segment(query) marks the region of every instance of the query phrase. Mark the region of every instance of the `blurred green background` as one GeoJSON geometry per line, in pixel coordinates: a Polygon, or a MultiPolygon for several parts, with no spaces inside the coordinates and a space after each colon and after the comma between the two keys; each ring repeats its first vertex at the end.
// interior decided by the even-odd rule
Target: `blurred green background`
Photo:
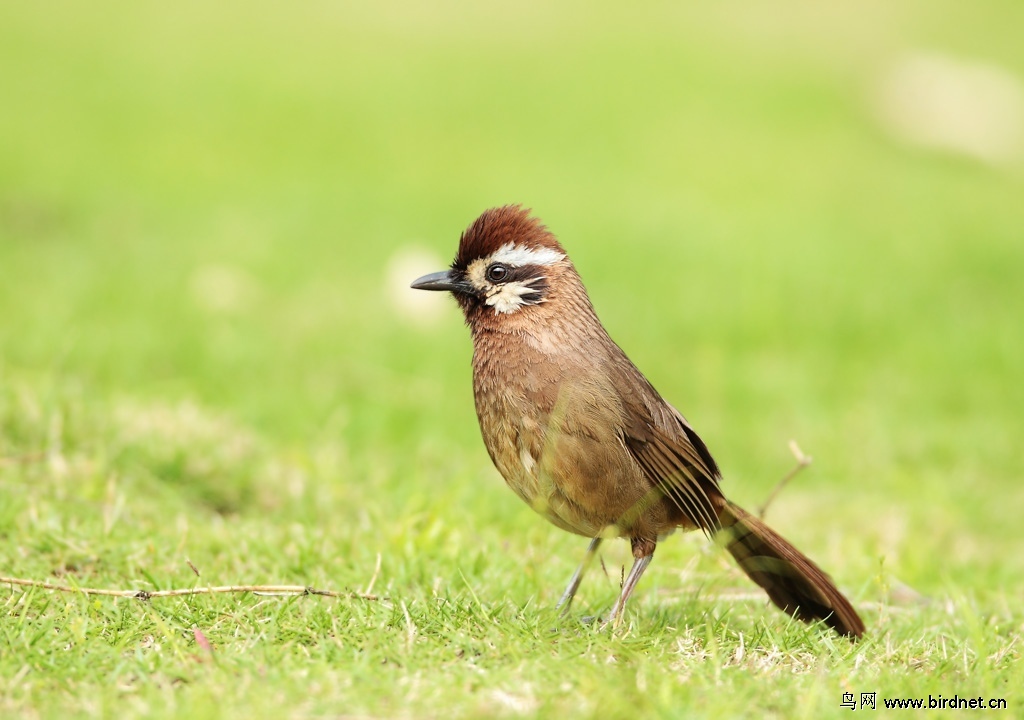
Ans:
{"type": "MultiPolygon", "coordinates": [[[[1023,5],[1018,2],[793,2],[769,4],[459,3],[3,3],[0,7],[0,534],[0,573],[39,577],[103,557],[109,565],[76,581],[127,587],[147,573],[187,585],[184,553],[221,572],[215,582],[253,582],[249,556],[232,557],[233,536],[262,537],[271,556],[285,528],[302,527],[337,549],[272,567],[271,582],[363,584],[382,553],[381,584],[398,597],[441,576],[464,591],[459,575],[482,578],[476,594],[549,608],[583,549],[580,541],[545,525],[503,487],[479,441],[470,388],[470,341],[455,305],[405,289],[416,274],[447,266],[462,229],[487,207],[513,202],[532,207],[568,248],[609,331],[660,391],[694,423],[724,468],[726,491],[743,505],[757,506],[792,463],[786,443],[795,438],[816,463],[783,493],[768,518],[831,571],[859,603],[886,603],[896,585],[930,597],[965,594],[998,616],[1024,594],[1024,452],[1024,306],[1023,5]],[[226,523],[216,542],[195,528],[189,542],[164,522],[226,523]],[[140,528],[150,534],[148,555],[131,555],[140,528]],[[526,564],[530,581],[511,579],[526,564]]],[[[700,544],[675,540],[660,547],[637,622],[662,605],[653,588],[687,583],[679,574],[700,544]]],[[[36,701],[10,688],[8,707],[23,710],[36,701]]],[[[886,612],[867,611],[869,622],[884,633],[886,612]]],[[[595,607],[615,595],[608,579],[595,607]]]]}

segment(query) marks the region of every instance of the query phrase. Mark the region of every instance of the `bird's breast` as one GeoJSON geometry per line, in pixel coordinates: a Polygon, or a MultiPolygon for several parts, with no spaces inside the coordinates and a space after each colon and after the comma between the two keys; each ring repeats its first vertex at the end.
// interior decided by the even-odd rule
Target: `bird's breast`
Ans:
{"type": "Polygon", "coordinates": [[[649,501],[649,486],[621,439],[622,404],[607,378],[597,369],[578,364],[572,365],[542,353],[532,353],[520,347],[515,353],[482,352],[478,344],[474,356],[474,392],[477,412],[485,444],[493,462],[511,489],[537,512],[565,530],[590,537],[630,534],[649,501]]]}

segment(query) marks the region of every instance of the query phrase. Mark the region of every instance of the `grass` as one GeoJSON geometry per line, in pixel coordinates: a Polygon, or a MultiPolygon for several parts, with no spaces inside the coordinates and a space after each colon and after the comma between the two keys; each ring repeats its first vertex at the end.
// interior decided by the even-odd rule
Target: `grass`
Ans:
{"type": "Polygon", "coordinates": [[[1022,78],[1019,5],[786,4],[784,12],[729,3],[701,10],[656,3],[639,10],[531,3],[499,8],[308,5],[287,10],[267,4],[60,4],[0,7],[0,575],[119,590],[266,583],[364,590],[373,578],[380,601],[228,595],[138,601],[5,587],[0,595],[0,713],[9,717],[720,716],[835,717],[843,694],[1004,698],[1014,716],[1024,707],[1021,650],[1024,538],[1021,528],[1024,423],[1021,162],[995,166],[904,145],[887,135],[872,106],[875,89],[897,58],[920,48],[996,63],[1022,78]],[[461,231],[483,208],[510,201],[531,205],[567,245],[609,330],[658,388],[692,420],[724,468],[728,494],[755,508],[792,464],[785,444],[792,437],[816,460],[773,504],[768,520],[830,571],[864,613],[870,635],[856,646],[772,610],[718,549],[688,535],[664,542],[617,634],[581,622],[612,604],[628,548],[610,543],[566,619],[552,609],[586,544],[547,525],[503,488],[478,439],[469,380],[470,343],[453,304],[409,310],[395,284],[446,264],[461,231]]]}

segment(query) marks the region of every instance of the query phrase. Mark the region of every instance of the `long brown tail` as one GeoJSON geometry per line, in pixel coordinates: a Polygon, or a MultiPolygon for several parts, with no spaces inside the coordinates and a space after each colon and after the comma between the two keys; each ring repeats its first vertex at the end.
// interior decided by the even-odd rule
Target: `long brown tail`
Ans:
{"type": "Polygon", "coordinates": [[[784,611],[806,622],[821,620],[841,634],[860,639],[866,626],[848,601],[819,567],[761,521],[736,505],[727,502],[720,511],[719,518],[726,547],[747,575],[765,590],[772,601],[784,611]]]}

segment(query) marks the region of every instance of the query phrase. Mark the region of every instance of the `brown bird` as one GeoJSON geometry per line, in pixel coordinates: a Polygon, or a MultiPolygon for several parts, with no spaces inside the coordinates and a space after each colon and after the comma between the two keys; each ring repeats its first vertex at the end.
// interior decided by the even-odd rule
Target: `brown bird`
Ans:
{"type": "Polygon", "coordinates": [[[635,561],[607,620],[617,622],[638,580],[651,561],[658,540],[675,530],[700,529],[710,537],[719,535],[740,566],[780,609],[806,622],[821,620],[844,636],[861,637],[865,626],[854,609],[820,568],[760,520],[726,499],[721,490],[719,469],[706,446],[683,416],[662,397],[609,336],[596,314],[579,275],[556,237],[519,205],[486,210],[462,235],[452,268],[416,279],[412,288],[452,292],[472,333],[475,403],[484,442],[494,464],[515,494],[558,527],[592,539],[585,557],[558,604],[567,610],[603,538],[628,537],[635,561]]]}

